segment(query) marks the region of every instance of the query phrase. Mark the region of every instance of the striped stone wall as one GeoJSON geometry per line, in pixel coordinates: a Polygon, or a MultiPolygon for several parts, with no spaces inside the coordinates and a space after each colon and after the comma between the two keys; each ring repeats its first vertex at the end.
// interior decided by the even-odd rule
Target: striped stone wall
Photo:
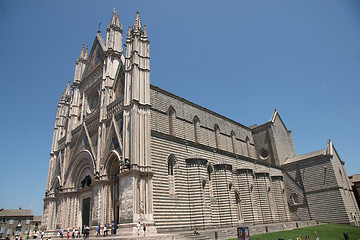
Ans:
{"type": "Polygon", "coordinates": [[[289,220],[286,200],[284,196],[282,172],[279,168],[269,166],[268,161],[256,160],[257,156],[251,129],[153,86],[151,86],[151,125],[152,129],[151,148],[152,167],[154,171],[153,182],[153,193],[154,217],[158,232],[179,229],[185,229],[223,227],[235,226],[241,223],[269,223],[289,220]]]}
{"type": "Polygon", "coordinates": [[[273,176],[278,176],[281,170],[234,157],[218,153],[194,146],[174,137],[164,134],[153,132],[152,139],[152,168],[154,169],[153,186],[154,219],[159,232],[180,229],[209,228],[218,227],[235,226],[242,222],[257,223],[283,221],[286,217],[283,209],[287,206],[283,197],[277,196],[283,185],[281,177],[270,178],[273,176]],[[169,176],[169,159],[175,159],[173,175],[169,176]],[[253,172],[266,169],[267,173],[254,178],[253,172]],[[236,197],[237,193],[240,197],[239,206],[236,197]],[[271,214],[278,216],[275,220],[271,214]],[[270,197],[269,190],[274,192],[270,197]],[[264,193],[268,200],[264,201],[264,193]],[[169,185],[173,180],[174,186],[169,185]],[[175,191],[170,191],[173,186],[175,191]]]}

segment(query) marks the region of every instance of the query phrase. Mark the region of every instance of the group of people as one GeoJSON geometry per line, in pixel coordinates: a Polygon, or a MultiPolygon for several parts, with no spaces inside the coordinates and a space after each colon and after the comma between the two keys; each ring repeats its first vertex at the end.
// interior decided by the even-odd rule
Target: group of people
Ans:
{"type": "MultiPolygon", "coordinates": [[[[101,236],[101,227],[99,224],[96,229],[96,235],[97,237],[101,236]]],[[[103,230],[103,235],[104,237],[108,235],[108,229],[106,225],[104,225],[103,230]]]]}
{"type": "MultiPolygon", "coordinates": [[[[57,237],[63,238],[66,236],[67,239],[73,238],[73,239],[82,237],[81,236],[81,233],[80,228],[74,228],[71,230],[68,228],[69,229],[65,230],[65,234],[63,229],[60,229],[58,232],[57,237]]],[[[144,223],[143,222],[142,227],[140,222],[138,222],[137,226],[138,234],[139,237],[142,230],[144,235],[145,237],[146,235],[146,229],[147,231],[146,223],[144,223]]],[[[82,230],[84,240],[85,239],[89,238],[90,231],[90,227],[85,225],[84,226],[82,230]]],[[[103,229],[102,227],[103,235],[104,237],[108,235],[108,233],[109,229],[108,229],[107,225],[104,225],[103,229]]],[[[101,236],[101,227],[99,224],[96,228],[96,235],[97,237],[101,236]]]]}
{"type": "MultiPolygon", "coordinates": [[[[75,229],[74,227],[72,230],[68,229],[64,232],[61,228],[58,232],[57,236],[64,239],[65,235],[67,239],[73,238],[73,239],[82,237],[81,236],[81,233],[80,228],[75,229]]],[[[90,227],[86,225],[85,224],[82,230],[83,238],[84,239],[90,238],[89,237],[90,231],[90,227]]],[[[97,237],[101,236],[101,227],[99,224],[96,228],[96,235],[97,237]]],[[[108,229],[106,225],[103,228],[103,236],[107,236],[108,234],[108,229]]]]}
{"type": "MultiPolygon", "coordinates": [[[[67,239],[70,239],[70,237],[74,239],[75,238],[79,238],[81,237],[81,233],[80,228],[76,229],[74,227],[71,231],[69,228],[66,231],[65,229],[65,234],[67,239]]],[[[60,229],[57,234],[57,238],[58,237],[64,238],[64,230],[62,229],[60,229]]]]}
{"type": "MultiPolygon", "coordinates": [[[[141,230],[141,225],[139,221],[137,224],[138,236],[140,236],[141,230]]],[[[146,223],[143,223],[143,227],[142,227],[144,235],[145,236],[146,236],[146,232],[147,228],[146,227],[146,223]]]]}

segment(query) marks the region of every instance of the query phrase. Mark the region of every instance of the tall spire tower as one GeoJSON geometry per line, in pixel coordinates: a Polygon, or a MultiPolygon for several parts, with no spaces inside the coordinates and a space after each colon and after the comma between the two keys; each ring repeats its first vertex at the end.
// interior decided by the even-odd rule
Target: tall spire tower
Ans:
{"type": "Polygon", "coordinates": [[[151,133],[150,124],[150,60],[149,48],[150,44],[146,32],[141,23],[139,12],[137,12],[132,28],[129,29],[126,40],[125,78],[124,105],[124,112],[123,116],[124,120],[124,149],[123,158],[130,161],[130,172],[134,172],[133,204],[133,222],[145,221],[151,225],[153,221],[152,196],[152,183],[150,143],[151,141],[150,137],[151,133]]]}
{"type": "Polygon", "coordinates": [[[141,23],[139,12],[137,12],[135,20],[131,30],[129,30],[126,41],[127,51],[126,49],[125,72],[125,85],[124,108],[124,129],[130,129],[130,131],[125,131],[124,141],[129,143],[125,149],[124,158],[130,160],[131,164],[142,166],[146,166],[150,165],[150,135],[151,131],[150,126],[150,65],[149,42],[141,23]]]}

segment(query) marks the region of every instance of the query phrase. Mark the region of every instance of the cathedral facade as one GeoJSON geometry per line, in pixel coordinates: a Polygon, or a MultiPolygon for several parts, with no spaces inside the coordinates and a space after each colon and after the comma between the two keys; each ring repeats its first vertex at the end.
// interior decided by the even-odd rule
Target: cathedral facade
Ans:
{"type": "Polygon", "coordinates": [[[135,234],[137,222],[146,223],[150,232],[156,232],[236,226],[240,224],[257,224],[303,220],[316,220],[326,222],[357,224],[359,213],[343,163],[330,140],[324,150],[297,156],[290,131],[286,127],[277,111],[273,113],[270,121],[260,126],[246,126],[150,84],[150,51],[146,25],[142,25],[138,12],[132,27],[128,29],[123,49],[123,28],[120,23],[119,14],[114,11],[106,32],[106,42],[99,31],[90,50],[83,48],[76,63],[73,84],[68,83],[58,105],[55,124],[44,203],[43,223],[48,232],[87,225],[91,226],[116,224],[118,235],[135,234]]]}

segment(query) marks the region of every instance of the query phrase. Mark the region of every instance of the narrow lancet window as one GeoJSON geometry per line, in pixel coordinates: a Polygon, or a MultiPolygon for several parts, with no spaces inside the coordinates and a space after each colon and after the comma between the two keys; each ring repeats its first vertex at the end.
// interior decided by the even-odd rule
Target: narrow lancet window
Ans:
{"type": "Polygon", "coordinates": [[[175,136],[174,126],[176,114],[175,115],[175,111],[173,107],[169,107],[168,113],[169,123],[169,134],[175,136]]]}
{"type": "Polygon", "coordinates": [[[218,148],[219,150],[220,146],[220,130],[218,125],[216,123],[214,127],[215,136],[215,140],[216,148],[218,148]]]}
{"type": "Polygon", "coordinates": [[[176,159],[175,155],[171,154],[168,158],[168,169],[169,187],[169,194],[171,195],[175,195],[175,178],[174,178],[176,159]]]}
{"type": "Polygon", "coordinates": [[[198,117],[196,115],[193,120],[194,128],[194,138],[195,142],[197,142],[198,144],[199,140],[199,133],[200,121],[198,117]]]}

